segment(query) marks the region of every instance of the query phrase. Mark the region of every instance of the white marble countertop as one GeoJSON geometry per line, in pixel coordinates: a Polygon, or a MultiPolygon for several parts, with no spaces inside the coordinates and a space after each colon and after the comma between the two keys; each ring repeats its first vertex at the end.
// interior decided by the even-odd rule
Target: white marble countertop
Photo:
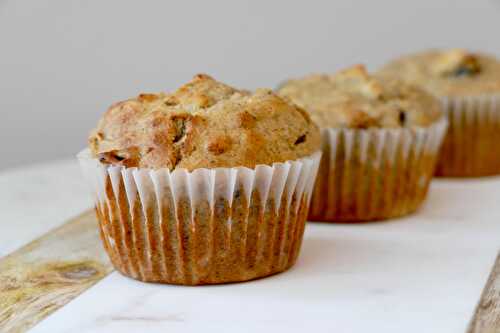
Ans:
{"type": "MultiPolygon", "coordinates": [[[[439,180],[434,182],[427,202],[419,212],[413,216],[388,222],[354,225],[308,224],[302,252],[296,267],[286,273],[253,282],[219,286],[189,287],[143,284],[113,273],[34,327],[34,332],[237,332],[301,332],[305,330],[321,332],[464,332],[478,300],[500,246],[500,177],[461,181],[439,180]]],[[[81,178],[76,162],[64,161],[27,168],[0,172],[0,257],[7,254],[90,207],[91,199],[81,178]]]]}

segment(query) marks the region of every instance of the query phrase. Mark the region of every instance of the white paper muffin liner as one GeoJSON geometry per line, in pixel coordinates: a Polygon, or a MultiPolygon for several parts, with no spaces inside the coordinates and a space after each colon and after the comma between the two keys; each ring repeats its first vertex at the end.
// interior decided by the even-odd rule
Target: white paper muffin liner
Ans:
{"type": "Polygon", "coordinates": [[[385,219],[407,214],[417,209],[426,196],[429,184],[433,174],[437,157],[447,126],[447,121],[445,117],[426,128],[406,128],[392,129],[376,128],[364,129],[330,128],[322,130],[323,155],[312,199],[309,218],[315,221],[353,222],[385,219]]]}
{"type": "Polygon", "coordinates": [[[280,272],[292,266],[298,256],[315,178],[318,170],[321,153],[316,153],[306,158],[269,165],[257,165],[253,170],[245,167],[206,169],[201,168],[190,172],[185,169],[170,171],[166,169],[155,170],[104,165],[92,157],[88,149],[78,155],[82,170],[93,191],[103,244],[114,266],[125,275],[144,281],[192,285],[244,281],[280,272]]]}
{"type": "Polygon", "coordinates": [[[449,127],[448,132],[444,140],[440,158],[437,165],[436,176],[461,177],[470,177],[500,174],[500,118],[500,95],[485,95],[481,96],[461,97],[450,97],[440,98],[449,120],[449,127]]]}

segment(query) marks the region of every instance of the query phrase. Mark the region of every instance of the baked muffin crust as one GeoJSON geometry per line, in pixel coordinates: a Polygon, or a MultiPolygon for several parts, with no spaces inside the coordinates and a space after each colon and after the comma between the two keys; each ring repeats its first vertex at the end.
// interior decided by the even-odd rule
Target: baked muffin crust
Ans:
{"type": "Polygon", "coordinates": [[[357,65],[332,75],[320,74],[311,75],[300,79],[291,80],[283,84],[279,89],[279,94],[286,97],[309,112],[313,120],[321,127],[328,127],[367,128],[374,127],[393,128],[419,126],[428,126],[440,118],[442,114],[439,101],[424,91],[414,86],[406,84],[395,78],[384,78],[368,74],[363,65],[357,65]]]}
{"type": "Polygon", "coordinates": [[[400,77],[406,81],[420,86],[432,93],[438,96],[471,96],[487,94],[496,94],[500,93],[500,61],[492,56],[480,53],[475,53],[461,49],[453,49],[449,50],[431,50],[402,57],[391,62],[384,66],[378,73],[385,77],[400,77]]]}
{"type": "Polygon", "coordinates": [[[108,164],[157,169],[162,168],[184,168],[188,169],[244,166],[252,168],[259,164],[269,164],[297,159],[310,155],[320,149],[320,133],[306,112],[266,89],[260,89],[252,93],[236,89],[219,82],[207,75],[200,74],[173,93],[142,94],[135,98],[114,104],[108,109],[89,138],[89,145],[93,155],[108,164]]]}

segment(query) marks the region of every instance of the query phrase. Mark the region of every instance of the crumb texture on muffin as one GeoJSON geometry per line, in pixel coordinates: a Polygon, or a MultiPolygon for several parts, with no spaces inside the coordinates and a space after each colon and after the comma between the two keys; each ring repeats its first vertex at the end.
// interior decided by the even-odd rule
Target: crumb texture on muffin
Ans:
{"type": "Polygon", "coordinates": [[[431,95],[412,85],[406,84],[395,78],[387,78],[369,74],[363,65],[357,65],[332,75],[322,74],[315,74],[300,79],[288,80],[279,90],[279,94],[286,97],[309,112],[313,120],[321,127],[369,128],[374,127],[390,128],[411,127],[417,126],[422,127],[428,126],[440,118],[442,114],[439,101],[431,95]]]}
{"type": "Polygon", "coordinates": [[[320,132],[305,111],[268,90],[259,89],[253,93],[236,89],[215,80],[208,75],[200,74],[173,93],[142,94],[135,98],[116,103],[109,108],[89,137],[89,145],[93,155],[108,164],[157,169],[162,168],[174,169],[179,168],[189,169],[244,166],[252,168],[259,164],[268,164],[298,159],[310,155],[320,148],[320,132]]]}
{"type": "Polygon", "coordinates": [[[420,86],[432,93],[438,96],[471,96],[491,94],[500,94],[500,61],[494,57],[486,54],[479,53],[475,53],[462,49],[451,49],[449,50],[431,50],[402,57],[391,62],[386,65],[379,71],[379,75],[386,77],[398,77],[412,83],[420,86]]]}

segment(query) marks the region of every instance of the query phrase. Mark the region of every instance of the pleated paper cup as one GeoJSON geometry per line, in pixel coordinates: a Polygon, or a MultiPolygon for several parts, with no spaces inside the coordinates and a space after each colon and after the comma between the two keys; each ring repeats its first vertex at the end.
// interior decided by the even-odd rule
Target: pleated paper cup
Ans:
{"type": "Polygon", "coordinates": [[[314,190],[310,210],[309,219],[314,221],[355,222],[386,219],[411,213],[419,207],[427,195],[429,184],[434,173],[437,157],[447,126],[447,121],[445,117],[427,128],[411,128],[389,129],[377,128],[361,129],[330,128],[322,130],[323,155],[314,190]]]}
{"type": "Polygon", "coordinates": [[[455,177],[472,177],[494,175],[500,174],[500,95],[488,96],[442,98],[443,106],[447,113],[450,125],[444,141],[436,171],[436,176],[455,177]]]}
{"type": "Polygon", "coordinates": [[[83,172],[95,193],[96,209],[103,244],[115,268],[125,275],[142,281],[190,285],[211,284],[244,281],[266,276],[287,270],[295,263],[300,249],[312,191],[320,160],[321,152],[299,160],[258,166],[253,169],[243,167],[208,169],[197,169],[191,172],[184,169],[172,171],[165,169],[156,170],[103,165],[86,150],[78,155],[83,172]]]}

